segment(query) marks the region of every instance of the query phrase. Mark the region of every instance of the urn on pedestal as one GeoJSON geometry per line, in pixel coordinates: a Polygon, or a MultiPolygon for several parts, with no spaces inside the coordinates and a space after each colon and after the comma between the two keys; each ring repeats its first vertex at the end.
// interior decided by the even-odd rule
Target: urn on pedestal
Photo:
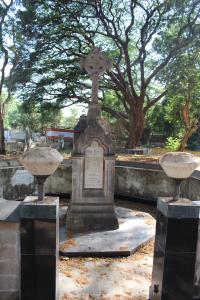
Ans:
{"type": "Polygon", "coordinates": [[[175,188],[173,197],[159,198],[157,206],[156,239],[155,237],[154,257],[152,277],[152,283],[150,290],[149,300],[190,300],[200,299],[200,241],[200,201],[192,201],[186,198],[181,198],[180,191],[181,182],[186,179],[191,175],[198,165],[196,157],[191,154],[183,152],[170,152],[161,157],[160,163],[167,176],[174,179],[175,183],[175,188]]]}
{"type": "Polygon", "coordinates": [[[176,201],[180,199],[180,190],[181,184],[183,180],[189,178],[196,168],[197,168],[198,164],[197,160],[195,156],[189,153],[183,152],[168,152],[161,157],[159,161],[160,164],[167,176],[171,178],[175,181],[175,188],[173,198],[170,202],[176,201]]]}
{"type": "Polygon", "coordinates": [[[20,161],[29,172],[37,179],[38,185],[38,201],[42,201],[44,198],[45,193],[44,186],[47,177],[54,173],[62,161],[63,159],[62,155],[55,149],[48,147],[36,147],[27,151],[21,156],[20,161]]]}

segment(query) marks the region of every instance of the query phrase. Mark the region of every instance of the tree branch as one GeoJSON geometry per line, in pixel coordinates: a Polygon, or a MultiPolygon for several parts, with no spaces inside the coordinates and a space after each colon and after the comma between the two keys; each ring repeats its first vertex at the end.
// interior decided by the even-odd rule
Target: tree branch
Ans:
{"type": "Polygon", "coordinates": [[[148,102],[148,104],[144,107],[143,112],[146,113],[148,109],[154,105],[167,94],[167,90],[166,90],[158,96],[152,100],[148,102]]]}

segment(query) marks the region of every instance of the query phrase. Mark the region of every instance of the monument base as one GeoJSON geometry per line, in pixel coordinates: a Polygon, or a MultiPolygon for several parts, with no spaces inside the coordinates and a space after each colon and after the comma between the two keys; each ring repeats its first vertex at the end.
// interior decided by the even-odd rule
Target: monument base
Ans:
{"type": "Polygon", "coordinates": [[[149,300],[189,300],[200,299],[200,229],[200,201],[190,201],[187,199],[181,199],[176,202],[169,202],[173,198],[160,198],[158,201],[157,212],[156,235],[155,241],[154,256],[152,279],[152,283],[150,290],[149,300]]]}
{"type": "MultiPolygon", "coordinates": [[[[120,207],[116,207],[116,212],[119,223],[119,228],[112,230],[106,230],[92,233],[78,234],[72,237],[68,235],[66,237],[66,227],[65,222],[62,222],[63,225],[60,228],[60,253],[62,256],[73,257],[123,257],[131,255],[135,252],[141,247],[150,241],[154,237],[155,229],[155,220],[149,214],[136,211],[120,207]]],[[[61,210],[65,220],[66,208],[62,207],[61,210]]]]}
{"type": "Polygon", "coordinates": [[[43,201],[36,201],[39,199],[35,196],[27,196],[21,206],[21,282],[21,300],[59,300],[58,277],[58,252],[59,230],[59,198],[55,197],[45,197],[43,201]]]}
{"type": "Polygon", "coordinates": [[[79,205],[78,207],[73,207],[73,205],[68,209],[67,216],[67,232],[69,235],[79,233],[85,233],[102,231],[109,230],[114,230],[118,228],[119,226],[116,214],[113,205],[108,211],[108,207],[107,205],[105,209],[101,206],[96,207],[92,206],[90,207],[87,203],[87,209],[85,209],[85,205],[83,206],[79,205]]]}

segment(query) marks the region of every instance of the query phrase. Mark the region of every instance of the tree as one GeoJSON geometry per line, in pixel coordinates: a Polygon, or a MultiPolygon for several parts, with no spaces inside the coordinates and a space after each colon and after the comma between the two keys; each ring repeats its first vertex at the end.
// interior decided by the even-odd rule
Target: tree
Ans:
{"type": "Polygon", "coordinates": [[[7,129],[15,128],[19,126],[21,114],[20,113],[20,103],[16,99],[12,97],[12,98],[9,102],[7,106],[7,107],[4,120],[4,127],[7,129]]]}
{"type": "Polygon", "coordinates": [[[84,72],[80,70],[78,62],[81,55],[85,55],[93,45],[102,46],[103,50],[113,59],[113,69],[107,72],[101,83],[101,91],[102,109],[121,121],[128,134],[127,147],[133,147],[138,144],[142,135],[148,110],[166,95],[167,91],[163,88],[163,84],[159,84],[159,77],[170,61],[186,51],[191,44],[195,45],[199,44],[200,23],[199,25],[200,5],[200,0],[167,1],[161,0],[118,0],[94,1],[90,0],[28,1],[23,0],[25,10],[20,12],[21,28],[26,40],[19,65],[15,77],[19,87],[23,89],[23,97],[35,99],[39,102],[45,101],[50,102],[54,101],[58,106],[62,107],[76,103],[88,103],[90,85],[84,72]],[[107,102],[107,96],[111,91],[115,96],[112,103],[107,102]],[[120,105],[115,104],[120,100],[120,105]]]}
{"type": "Polygon", "coordinates": [[[54,106],[49,104],[50,103],[40,105],[39,106],[37,102],[33,103],[23,102],[22,103],[15,98],[12,98],[7,107],[5,118],[5,126],[7,129],[16,128],[20,128],[27,129],[30,133],[35,132],[41,132],[39,133],[45,132],[47,128],[52,127],[63,126],[64,120],[63,114],[59,109],[55,109],[54,106]]]}
{"type": "Polygon", "coordinates": [[[0,0],[0,17],[1,15],[0,24],[0,154],[5,154],[4,126],[4,121],[6,108],[8,104],[11,100],[12,88],[12,80],[13,72],[17,64],[18,60],[18,53],[15,47],[15,25],[13,12],[11,12],[14,7],[14,0],[6,1],[0,0]]]}
{"type": "Polygon", "coordinates": [[[172,135],[176,134],[177,128],[178,130],[176,120],[175,122],[173,118],[169,118],[169,114],[168,109],[169,111],[168,101],[168,97],[167,99],[165,95],[165,98],[158,102],[155,106],[150,109],[149,109],[147,117],[147,124],[149,129],[152,133],[164,135],[166,137],[172,136],[172,135]]]}
{"type": "Polygon", "coordinates": [[[187,146],[188,139],[196,132],[199,127],[200,123],[200,54],[199,50],[194,49],[190,49],[185,53],[178,58],[170,63],[166,71],[166,75],[165,79],[167,83],[168,87],[167,115],[166,118],[177,124],[177,131],[181,136],[181,140],[179,150],[184,151],[187,146]]]}
{"type": "Polygon", "coordinates": [[[35,132],[45,132],[47,128],[52,127],[58,127],[62,125],[63,119],[62,113],[59,108],[55,108],[53,104],[47,103],[39,104],[36,102],[31,101],[33,102],[24,102],[19,106],[19,110],[18,127],[22,126],[24,128],[29,128],[30,133],[35,132]]]}

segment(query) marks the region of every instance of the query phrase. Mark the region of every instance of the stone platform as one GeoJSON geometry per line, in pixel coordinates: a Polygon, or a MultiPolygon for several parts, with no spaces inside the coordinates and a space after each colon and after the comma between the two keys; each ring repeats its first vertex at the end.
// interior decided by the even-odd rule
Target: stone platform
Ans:
{"type": "Polygon", "coordinates": [[[60,254],[63,256],[72,257],[76,257],[80,256],[84,257],[91,256],[101,257],[128,256],[132,254],[152,239],[153,239],[155,232],[155,221],[153,217],[149,214],[141,212],[132,211],[132,210],[120,207],[116,207],[116,213],[118,218],[119,224],[119,229],[115,230],[92,233],[81,235],[77,235],[71,238],[67,239],[66,236],[66,230],[65,226],[60,226],[60,254]]]}

